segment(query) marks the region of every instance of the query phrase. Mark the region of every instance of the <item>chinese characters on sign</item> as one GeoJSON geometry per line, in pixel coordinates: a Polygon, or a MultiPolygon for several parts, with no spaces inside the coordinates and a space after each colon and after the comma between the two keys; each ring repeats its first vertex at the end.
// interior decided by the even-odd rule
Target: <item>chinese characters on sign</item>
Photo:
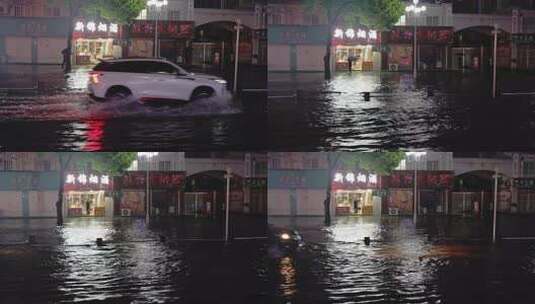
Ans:
{"type": "Polygon", "coordinates": [[[337,172],[334,176],[332,185],[333,189],[356,188],[378,188],[378,176],[375,174],[359,172],[337,172]]]}
{"type": "Polygon", "coordinates": [[[519,189],[530,189],[535,190],[535,178],[516,178],[514,179],[513,180],[513,186],[519,189]]]}
{"type": "Polygon", "coordinates": [[[345,42],[354,40],[361,42],[376,42],[378,39],[378,32],[374,30],[370,30],[358,29],[349,28],[345,30],[338,28],[334,31],[333,40],[335,40],[335,44],[339,44],[345,41],[345,42]]]}
{"type": "MultiPolygon", "coordinates": [[[[429,189],[452,188],[453,186],[453,174],[450,172],[442,172],[438,171],[434,172],[426,171],[428,172],[418,172],[418,187],[424,189],[429,189]]],[[[414,178],[414,171],[399,171],[397,172],[393,172],[388,178],[388,188],[410,188],[414,186],[413,182],[414,178]]]]}
{"type": "Polygon", "coordinates": [[[81,173],[79,174],[68,174],[65,179],[65,183],[74,185],[77,184],[84,185],[88,184],[105,185],[109,185],[110,181],[109,176],[107,175],[100,175],[90,174],[88,175],[81,173]]]}
{"type": "Polygon", "coordinates": [[[114,33],[118,33],[119,28],[118,24],[112,23],[107,23],[91,21],[86,22],[82,21],[77,21],[75,25],[75,31],[78,32],[89,32],[93,33],[95,32],[114,33]]]}
{"type": "MultiPolygon", "coordinates": [[[[453,42],[453,29],[449,28],[420,27],[417,31],[419,43],[430,44],[448,44],[453,42]]],[[[408,44],[413,42],[414,30],[410,27],[396,27],[390,31],[386,33],[386,42],[393,43],[403,43],[408,44]]]]}
{"type": "Polygon", "coordinates": [[[267,187],[267,179],[265,178],[247,178],[244,180],[244,184],[246,187],[255,188],[263,188],[267,187]]]}
{"type": "MultiPolygon", "coordinates": [[[[185,179],[185,174],[182,172],[150,172],[150,183],[151,187],[160,188],[177,188],[182,187],[185,179]]],[[[144,189],[146,186],[146,172],[129,172],[118,178],[120,187],[124,188],[139,189],[144,189]]]]}
{"type": "Polygon", "coordinates": [[[513,43],[518,44],[527,44],[534,45],[535,43],[535,34],[513,34],[511,38],[513,43]]]}
{"type": "MultiPolygon", "coordinates": [[[[193,23],[184,21],[162,21],[158,23],[158,32],[161,37],[176,38],[193,38],[193,23]]],[[[141,36],[145,37],[149,36],[151,37],[154,35],[155,23],[149,20],[134,20],[130,28],[130,35],[139,37],[141,36]]]]}

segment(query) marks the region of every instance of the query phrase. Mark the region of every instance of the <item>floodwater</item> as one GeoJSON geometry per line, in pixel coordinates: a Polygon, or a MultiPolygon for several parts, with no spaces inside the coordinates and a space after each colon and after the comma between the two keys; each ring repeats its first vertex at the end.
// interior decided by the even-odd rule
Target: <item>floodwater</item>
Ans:
{"type": "MultiPolygon", "coordinates": [[[[268,115],[269,119],[270,148],[281,151],[289,149],[304,150],[325,150],[332,149],[355,150],[399,149],[427,149],[457,151],[529,149],[535,147],[535,95],[504,95],[495,100],[491,98],[490,79],[488,75],[472,72],[433,72],[421,73],[416,83],[410,73],[340,72],[335,75],[331,81],[324,81],[322,73],[269,73],[269,91],[268,115]],[[371,92],[370,99],[366,101],[362,92],[371,92]]],[[[533,75],[500,74],[498,86],[501,93],[533,93],[533,75]]]]}
{"type": "MultiPolygon", "coordinates": [[[[208,150],[263,149],[267,144],[258,138],[265,138],[267,116],[261,109],[265,93],[242,96],[239,101],[229,93],[225,96],[209,98],[190,103],[172,102],[152,102],[143,104],[132,98],[107,102],[96,102],[86,95],[87,69],[76,70],[65,78],[56,72],[44,71],[28,71],[24,74],[4,80],[6,87],[14,87],[15,91],[6,91],[0,95],[0,128],[9,132],[0,132],[0,149],[9,150],[74,150],[85,151],[144,150],[149,149],[168,150],[208,150]],[[25,91],[24,88],[31,88],[39,84],[39,91],[25,91]]],[[[11,71],[9,75],[18,73],[11,71]]]]}
{"type": "MultiPolygon", "coordinates": [[[[295,228],[301,232],[306,245],[293,254],[274,260],[272,266],[274,272],[278,272],[278,293],[289,303],[534,303],[535,295],[532,290],[535,279],[535,241],[502,241],[493,247],[488,240],[490,235],[487,223],[461,218],[434,218],[420,219],[416,228],[409,217],[345,217],[336,219],[330,226],[323,225],[322,218],[300,218],[270,218],[269,223],[274,226],[295,228]],[[363,237],[371,237],[371,244],[365,245],[363,237]]],[[[502,233],[512,234],[514,225],[507,225],[502,233]]],[[[523,232],[535,236],[532,230],[523,232]]]]}
{"type": "MultiPolygon", "coordinates": [[[[270,226],[297,229],[303,237],[303,245],[295,251],[280,251],[277,243],[266,239],[266,217],[231,217],[231,233],[234,238],[228,245],[221,241],[223,234],[222,221],[183,218],[152,222],[148,230],[143,219],[116,218],[112,220],[83,218],[67,220],[64,227],[56,229],[54,219],[0,220],[0,293],[5,303],[67,303],[74,302],[141,303],[436,303],[533,303],[535,299],[532,289],[535,282],[535,242],[531,240],[514,241],[501,239],[495,247],[489,242],[490,230],[487,220],[456,217],[421,217],[416,227],[409,217],[338,217],[327,227],[322,218],[310,217],[297,218],[269,217],[270,226]],[[24,244],[31,234],[35,237],[35,244],[24,244]],[[95,238],[103,238],[105,246],[96,246],[95,238]],[[363,237],[371,237],[371,244],[365,245],[363,237]]],[[[498,232],[501,238],[516,236],[533,236],[533,218],[513,216],[509,218],[500,216],[498,232]]]]}
{"type": "MultiPolygon", "coordinates": [[[[54,228],[54,220],[0,220],[0,292],[3,303],[69,303],[73,302],[146,303],[269,303],[270,288],[266,281],[267,276],[266,243],[264,239],[236,240],[228,244],[217,240],[221,235],[207,225],[196,222],[161,225],[156,224],[147,230],[142,219],[119,219],[111,220],[85,218],[68,220],[63,228],[54,228]],[[35,245],[19,244],[30,235],[35,235],[35,245]],[[107,245],[100,247],[95,245],[96,238],[103,238],[107,245]]],[[[265,237],[265,218],[248,220],[232,226],[234,237],[265,237]]]]}

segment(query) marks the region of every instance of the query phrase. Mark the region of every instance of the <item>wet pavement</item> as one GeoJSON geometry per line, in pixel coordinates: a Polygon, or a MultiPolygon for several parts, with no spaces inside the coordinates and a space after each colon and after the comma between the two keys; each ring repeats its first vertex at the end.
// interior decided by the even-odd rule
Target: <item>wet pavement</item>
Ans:
{"type": "MultiPolygon", "coordinates": [[[[154,222],[147,231],[143,219],[116,219],[112,220],[82,218],[67,220],[64,227],[55,229],[55,219],[9,220],[0,220],[0,292],[3,303],[63,303],[80,302],[103,303],[273,303],[272,294],[267,272],[266,241],[262,239],[248,240],[235,240],[228,244],[213,239],[223,235],[209,223],[174,219],[165,225],[154,222]],[[28,239],[29,235],[35,235],[35,245],[15,244],[28,239]],[[95,238],[104,238],[105,246],[99,247],[95,245],[95,238]],[[194,241],[190,239],[209,239],[206,241],[194,241]]],[[[233,225],[232,231],[235,237],[265,236],[266,217],[242,219],[233,225]]]]}
{"type": "MultiPolygon", "coordinates": [[[[58,66],[35,66],[5,65],[0,67],[0,88],[11,89],[0,91],[0,129],[10,131],[0,133],[0,149],[13,151],[20,150],[68,150],[91,151],[144,150],[148,149],[189,151],[194,150],[264,150],[267,144],[264,140],[266,133],[267,117],[265,111],[266,92],[242,93],[234,97],[210,98],[191,103],[159,103],[143,104],[131,99],[109,102],[99,102],[91,100],[86,94],[87,77],[88,68],[79,68],[64,77],[58,66]]],[[[257,82],[248,83],[256,89],[257,82]]]]}
{"type": "MultiPolygon", "coordinates": [[[[278,273],[278,293],[289,303],[533,303],[535,299],[532,289],[535,279],[535,241],[501,241],[495,246],[491,246],[488,222],[470,218],[452,217],[437,217],[419,218],[416,228],[409,217],[339,217],[329,226],[323,225],[323,218],[315,217],[292,218],[286,217],[271,217],[267,220],[272,226],[297,229],[303,237],[305,245],[295,253],[272,260],[273,271],[278,273]],[[365,245],[363,237],[371,237],[371,244],[365,245]]],[[[517,216],[502,216],[500,232],[503,237],[521,235],[535,237],[534,218],[521,217],[524,225],[516,225],[517,216]]]]}
{"type": "MultiPolygon", "coordinates": [[[[270,73],[268,77],[269,98],[268,107],[270,150],[325,150],[332,149],[355,150],[398,149],[428,149],[450,151],[526,150],[535,147],[535,95],[504,96],[492,101],[489,75],[472,72],[433,72],[421,73],[416,84],[410,73],[377,72],[340,72],[329,82],[324,82],[322,73],[270,73]],[[362,92],[371,92],[370,100],[366,101],[362,92]]],[[[533,92],[534,75],[500,72],[498,86],[502,93],[518,93],[533,92]]]]}

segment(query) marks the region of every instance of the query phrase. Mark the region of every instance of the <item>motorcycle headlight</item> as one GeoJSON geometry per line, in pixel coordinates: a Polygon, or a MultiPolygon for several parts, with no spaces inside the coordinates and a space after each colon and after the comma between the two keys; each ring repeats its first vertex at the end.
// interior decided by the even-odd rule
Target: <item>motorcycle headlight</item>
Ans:
{"type": "Polygon", "coordinates": [[[287,233],[282,233],[280,236],[281,239],[284,240],[288,240],[292,237],[287,233]]]}

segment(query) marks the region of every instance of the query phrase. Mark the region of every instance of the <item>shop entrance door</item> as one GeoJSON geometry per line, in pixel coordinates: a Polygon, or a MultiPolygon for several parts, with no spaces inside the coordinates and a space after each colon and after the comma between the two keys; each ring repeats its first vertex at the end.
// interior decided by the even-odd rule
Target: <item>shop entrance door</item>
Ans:
{"type": "Polygon", "coordinates": [[[188,193],[184,193],[184,215],[195,216],[195,217],[202,216],[207,217],[213,215],[214,211],[214,203],[211,199],[210,193],[204,192],[190,192],[188,193]]]}

